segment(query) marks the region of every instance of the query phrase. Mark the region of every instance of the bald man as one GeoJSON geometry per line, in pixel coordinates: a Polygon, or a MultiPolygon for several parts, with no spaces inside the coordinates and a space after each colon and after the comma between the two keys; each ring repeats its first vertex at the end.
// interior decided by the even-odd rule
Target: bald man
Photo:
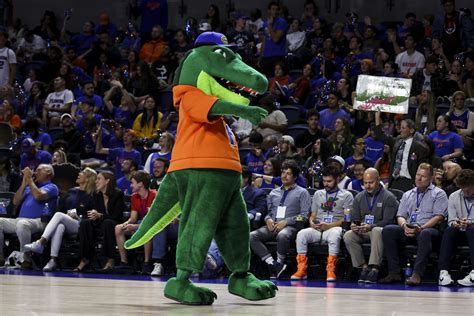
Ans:
{"type": "Polygon", "coordinates": [[[380,179],[378,171],[374,168],[368,168],[363,175],[364,190],[357,194],[353,202],[351,230],[347,231],[344,235],[344,241],[347,249],[351,257],[353,267],[361,269],[358,282],[373,283],[377,283],[379,268],[382,261],[383,251],[382,230],[384,226],[395,223],[395,216],[397,212],[399,203],[394,195],[380,184],[380,179]],[[362,247],[362,244],[370,241],[371,245],[371,249],[369,263],[365,260],[362,247]]]}
{"type": "Polygon", "coordinates": [[[451,161],[446,161],[443,163],[444,173],[443,190],[445,191],[448,197],[454,192],[458,190],[459,188],[454,180],[455,180],[458,175],[461,171],[462,169],[460,165],[451,161]]]}

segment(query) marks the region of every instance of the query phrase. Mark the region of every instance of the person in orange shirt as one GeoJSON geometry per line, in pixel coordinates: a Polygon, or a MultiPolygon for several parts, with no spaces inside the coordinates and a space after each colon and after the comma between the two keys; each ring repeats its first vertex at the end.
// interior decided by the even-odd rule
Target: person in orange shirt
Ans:
{"type": "Polygon", "coordinates": [[[160,59],[164,51],[167,44],[163,37],[163,30],[161,26],[157,25],[152,28],[151,36],[151,40],[143,45],[143,47],[141,48],[139,56],[142,61],[148,64],[151,64],[160,59]]]}
{"type": "Polygon", "coordinates": [[[1,105],[0,103],[0,122],[8,122],[16,132],[17,131],[19,130],[21,126],[21,119],[18,115],[14,113],[14,109],[10,102],[9,102],[6,98],[1,105]]]}

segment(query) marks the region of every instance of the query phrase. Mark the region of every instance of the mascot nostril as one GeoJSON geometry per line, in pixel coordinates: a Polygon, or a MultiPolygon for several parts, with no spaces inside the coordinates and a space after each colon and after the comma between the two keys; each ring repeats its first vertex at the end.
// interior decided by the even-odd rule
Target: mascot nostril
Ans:
{"type": "Polygon", "coordinates": [[[268,112],[258,106],[249,106],[249,97],[265,92],[268,82],[264,76],[244,63],[239,56],[230,49],[226,38],[222,33],[204,32],[196,39],[195,48],[188,52],[176,71],[173,101],[180,114],[175,145],[172,154],[171,164],[147,215],[137,231],[126,244],[127,250],[144,244],[179,216],[180,225],[176,258],[177,276],[168,280],[164,292],[165,296],[181,303],[195,305],[211,305],[217,297],[212,290],[194,285],[189,279],[192,271],[201,271],[211,240],[215,239],[231,274],[229,278],[228,289],[230,293],[254,301],[267,299],[275,296],[278,289],[272,282],[258,279],[250,273],[249,224],[245,205],[241,192],[241,168],[237,142],[231,130],[226,124],[223,117],[229,115],[245,118],[257,126],[268,112]]]}

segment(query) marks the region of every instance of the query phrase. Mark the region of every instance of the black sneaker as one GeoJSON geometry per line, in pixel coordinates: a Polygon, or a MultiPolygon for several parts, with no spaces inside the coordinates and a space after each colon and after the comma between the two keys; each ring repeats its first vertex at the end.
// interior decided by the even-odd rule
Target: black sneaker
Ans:
{"type": "Polygon", "coordinates": [[[274,263],[268,267],[270,267],[270,278],[279,278],[280,276],[285,270],[287,266],[287,265],[283,263],[279,263],[278,261],[274,261],[274,263]]]}
{"type": "Polygon", "coordinates": [[[360,273],[358,280],[358,282],[362,283],[366,282],[366,280],[370,270],[367,268],[363,268],[361,272],[360,273]]]}
{"type": "Polygon", "coordinates": [[[378,277],[378,271],[373,269],[371,269],[366,278],[365,283],[373,284],[377,283],[378,277]]]}
{"type": "Polygon", "coordinates": [[[154,268],[154,265],[152,263],[146,262],[148,263],[144,263],[142,267],[142,274],[146,275],[150,275],[154,268]]]}

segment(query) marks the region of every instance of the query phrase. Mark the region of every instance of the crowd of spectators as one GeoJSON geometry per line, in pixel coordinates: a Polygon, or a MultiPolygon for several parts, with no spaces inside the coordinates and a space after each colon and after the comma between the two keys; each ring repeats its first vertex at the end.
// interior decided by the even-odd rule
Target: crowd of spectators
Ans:
{"type": "MultiPolygon", "coordinates": [[[[202,19],[188,18],[182,29],[168,29],[167,1],[163,0],[131,1],[129,23],[122,27],[115,25],[108,13],[101,13],[95,21],[84,21],[81,32],[75,33],[68,28],[72,13],[66,10],[61,25],[54,11],[45,11],[37,27],[23,25],[19,19],[0,29],[0,121],[16,133],[16,140],[1,144],[7,149],[0,158],[0,187],[2,192],[14,192],[13,204],[20,209],[17,219],[0,219],[0,235],[14,233],[20,239],[20,253],[42,252],[51,241],[50,260],[43,269],[49,271],[58,269],[58,253],[64,233],[78,235],[80,250],[77,272],[86,269],[95,254],[95,244],[100,239],[106,262],[102,271],[110,271],[116,266],[118,246],[121,267],[130,264],[123,245],[125,238],[134,232],[151,204],[170,163],[179,117],[171,102],[171,90],[175,71],[199,33],[213,31],[224,33],[245,62],[264,73],[269,79],[268,92],[251,103],[267,109],[269,114],[257,127],[243,119],[227,118],[241,146],[249,150],[240,157],[247,173],[242,189],[267,190],[267,204],[256,209],[251,201],[262,192],[248,194],[246,200],[252,225],[251,248],[269,266],[273,276],[278,276],[286,269],[285,258],[289,248],[296,241],[298,268],[294,278],[306,277],[308,244],[318,241],[329,246],[327,280],[334,281],[341,240],[346,243],[354,266],[362,269],[361,280],[376,280],[381,260],[382,245],[405,241],[408,237],[439,238],[433,227],[447,219],[450,226],[472,234],[469,219],[472,202],[472,173],[462,176],[462,186],[455,181],[463,167],[472,168],[474,115],[471,111],[474,101],[474,22],[468,9],[455,9],[455,0],[441,0],[442,13],[436,17],[427,15],[418,21],[416,14],[409,12],[398,22],[374,22],[375,18],[348,13],[344,21],[327,20],[319,16],[316,4],[312,1],[304,1],[302,17],[297,17],[276,2],[270,2],[263,13],[257,8],[248,13],[234,10],[222,21],[218,6],[211,4],[202,19]],[[352,106],[359,74],[412,79],[409,114],[404,115],[354,110],[352,106]],[[436,210],[431,207],[426,218],[411,221],[405,209],[390,206],[391,217],[364,213],[366,207],[372,210],[380,190],[390,189],[405,192],[400,205],[412,204],[418,190],[433,190],[432,199],[446,199],[436,210]],[[71,163],[82,169],[76,181],[77,187],[62,190],[54,184],[54,165],[71,163]],[[453,193],[462,196],[468,212],[454,220],[447,198],[453,193]],[[355,244],[372,238],[372,248],[378,250],[366,264],[355,244]],[[353,210],[353,222],[345,236],[341,227],[345,208],[353,210]],[[272,239],[278,240],[277,259],[273,258],[264,243],[272,239]],[[285,110],[289,105],[298,112],[296,120],[285,110]],[[373,228],[396,223],[400,224],[385,231],[373,228]],[[31,234],[42,233],[39,239],[30,244],[31,234]],[[433,184],[426,185],[419,177],[432,179],[433,184]],[[302,231],[297,222],[305,222],[308,227],[302,231]],[[300,127],[297,133],[290,132],[296,123],[300,127]]],[[[163,274],[169,239],[176,239],[179,223],[178,219],[145,246],[144,270],[155,275],[163,274]]],[[[415,267],[415,276],[410,282],[417,285],[423,275],[427,249],[423,248],[415,267]]],[[[389,281],[398,281],[397,253],[389,252],[389,281]]],[[[217,262],[218,247],[213,243],[206,265],[217,262]]],[[[24,267],[31,265],[30,255],[24,255],[24,267]]],[[[441,270],[447,273],[447,260],[444,256],[441,270]]],[[[0,263],[6,259],[1,248],[0,263]]],[[[422,209],[416,199],[416,213],[422,209]]],[[[454,251],[447,244],[444,251],[454,251]]]]}

